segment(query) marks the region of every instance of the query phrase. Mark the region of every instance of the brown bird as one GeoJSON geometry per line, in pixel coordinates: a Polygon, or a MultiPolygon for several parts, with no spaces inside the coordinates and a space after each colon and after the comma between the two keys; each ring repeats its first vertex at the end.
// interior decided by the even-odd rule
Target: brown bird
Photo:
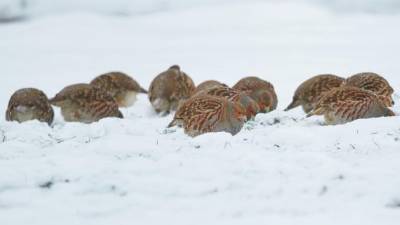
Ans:
{"type": "Polygon", "coordinates": [[[330,125],[341,124],[353,121],[357,119],[390,116],[396,115],[388,108],[384,105],[374,93],[354,87],[345,86],[333,89],[324,95],[309,114],[306,116],[309,117],[315,115],[324,115],[326,123],[330,125]]]}
{"type": "Polygon", "coordinates": [[[327,74],[321,74],[323,75],[318,75],[311,78],[302,83],[297,89],[294,94],[292,102],[290,104],[285,110],[286,111],[290,110],[301,105],[305,113],[309,113],[325,93],[333,89],[341,86],[344,80],[345,79],[335,75],[327,74]]]}
{"type": "Polygon", "coordinates": [[[65,121],[72,122],[76,122],[91,123],[107,117],[114,117],[123,118],[123,114],[119,111],[118,106],[113,97],[103,90],[89,84],[75,84],[66,87],[59,92],[54,98],[50,99],[50,103],[61,108],[61,111],[65,121]]]}
{"type": "Polygon", "coordinates": [[[246,119],[246,113],[239,105],[235,104],[224,98],[207,95],[202,95],[198,96],[195,96],[186,101],[177,111],[172,122],[167,127],[179,126],[183,126],[185,133],[193,137],[209,132],[227,132],[233,135],[237,134],[243,126],[246,119]]]}
{"type": "Polygon", "coordinates": [[[92,80],[90,84],[106,91],[115,99],[119,107],[127,107],[132,106],[135,102],[137,93],[147,93],[147,91],[143,88],[132,78],[126,74],[119,72],[110,72],[105,74],[100,75],[92,80]]]}
{"type": "Polygon", "coordinates": [[[238,90],[227,87],[221,86],[217,87],[209,88],[201,91],[195,94],[194,96],[205,95],[209,95],[213,96],[226,98],[228,100],[236,104],[238,104],[245,110],[247,118],[247,120],[254,118],[256,114],[260,111],[259,107],[256,101],[243,92],[238,90]]]}
{"type": "Polygon", "coordinates": [[[386,106],[390,107],[394,105],[394,102],[392,98],[392,95],[394,91],[387,80],[381,76],[375,73],[369,72],[365,72],[363,73],[359,73],[352,76],[346,79],[343,85],[357,87],[366,90],[371,91],[377,95],[384,103],[386,106]]]}
{"type": "Polygon", "coordinates": [[[168,113],[173,110],[176,110],[181,101],[188,99],[194,92],[195,88],[195,85],[191,78],[185,73],[181,71],[179,66],[175,65],[155,77],[150,86],[148,96],[151,103],[153,107],[157,113],[168,113]]]}
{"type": "Polygon", "coordinates": [[[207,80],[203,82],[198,85],[197,86],[194,93],[195,93],[195,94],[199,92],[210,88],[221,87],[228,87],[227,85],[218,81],[214,80],[207,80]]]}
{"type": "Polygon", "coordinates": [[[8,107],[6,111],[6,121],[14,121],[23,122],[31,120],[38,120],[42,122],[46,122],[50,125],[53,121],[54,117],[54,112],[52,108],[46,95],[40,90],[33,88],[25,88],[15,91],[9,101],[8,107]]]}
{"type": "Polygon", "coordinates": [[[269,82],[257,77],[250,76],[243,78],[236,83],[233,87],[235,89],[240,90],[245,92],[259,104],[260,112],[266,113],[275,110],[277,106],[278,102],[277,96],[273,85],[269,82]]]}

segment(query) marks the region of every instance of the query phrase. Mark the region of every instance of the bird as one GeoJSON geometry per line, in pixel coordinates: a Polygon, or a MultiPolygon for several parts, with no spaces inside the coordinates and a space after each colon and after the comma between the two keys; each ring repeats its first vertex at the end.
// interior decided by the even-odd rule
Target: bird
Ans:
{"type": "Polygon", "coordinates": [[[351,76],[344,81],[343,85],[357,87],[366,90],[371,91],[377,95],[386,106],[390,107],[394,105],[394,102],[392,98],[392,93],[393,95],[394,90],[386,79],[379,75],[375,73],[371,72],[362,72],[364,73],[359,73],[351,76]]]}
{"type": "Polygon", "coordinates": [[[195,96],[183,103],[175,114],[173,119],[168,127],[178,126],[184,128],[184,132],[191,137],[195,137],[202,134],[210,132],[227,132],[235,136],[242,128],[246,119],[246,112],[238,105],[224,98],[207,95],[201,95],[199,96],[195,96]]]}
{"type": "Polygon", "coordinates": [[[126,74],[121,72],[115,71],[116,72],[111,72],[100,75],[93,79],[90,84],[106,91],[114,98],[117,103],[119,107],[128,107],[132,106],[135,102],[137,93],[147,93],[147,91],[139,85],[137,81],[136,81],[131,77],[126,74]]]}
{"type": "Polygon", "coordinates": [[[51,125],[53,121],[54,117],[54,113],[53,109],[50,104],[48,98],[44,92],[35,88],[22,88],[13,93],[9,101],[8,106],[6,112],[6,121],[17,121],[21,123],[26,121],[33,120],[37,120],[41,122],[45,122],[51,125]]]}
{"type": "Polygon", "coordinates": [[[284,111],[288,111],[301,105],[305,113],[309,113],[314,107],[324,94],[334,88],[340,87],[344,81],[344,78],[331,74],[322,74],[313,77],[303,82],[297,89],[294,94],[292,102],[289,105],[284,111]]]}
{"type": "Polygon", "coordinates": [[[203,82],[199,84],[198,84],[194,92],[194,94],[198,93],[199,92],[210,88],[221,87],[227,87],[229,86],[216,80],[207,80],[203,82]]]}
{"type": "Polygon", "coordinates": [[[277,96],[273,85],[269,82],[258,77],[252,76],[248,76],[250,77],[245,77],[239,80],[233,87],[235,89],[240,90],[245,92],[259,104],[260,112],[264,113],[272,111],[276,109],[278,102],[277,96]]]}
{"type": "Polygon", "coordinates": [[[243,92],[235,89],[223,86],[217,86],[210,88],[206,89],[194,94],[194,96],[203,95],[208,95],[225,98],[235,104],[237,104],[245,110],[246,114],[247,120],[253,119],[260,110],[258,105],[256,101],[243,92]]]}
{"type": "Polygon", "coordinates": [[[122,113],[118,110],[118,105],[112,96],[105,91],[94,86],[89,84],[80,83],[68,86],[63,89],[53,97],[50,101],[51,104],[57,106],[61,108],[61,112],[66,122],[75,122],[90,123],[95,122],[103,118],[112,117],[123,118],[122,113]]]}
{"type": "Polygon", "coordinates": [[[312,111],[308,113],[307,117],[315,115],[324,115],[326,124],[331,125],[344,124],[358,119],[380,117],[395,116],[394,112],[384,105],[374,93],[355,87],[344,86],[332,89],[321,98],[312,111]]]}
{"type": "Polygon", "coordinates": [[[154,78],[150,85],[149,90],[148,97],[154,109],[158,113],[163,114],[167,114],[171,111],[175,111],[180,103],[189,98],[193,94],[195,89],[195,85],[193,81],[187,74],[182,71],[178,65],[173,65],[167,70],[161,73],[154,78]]]}

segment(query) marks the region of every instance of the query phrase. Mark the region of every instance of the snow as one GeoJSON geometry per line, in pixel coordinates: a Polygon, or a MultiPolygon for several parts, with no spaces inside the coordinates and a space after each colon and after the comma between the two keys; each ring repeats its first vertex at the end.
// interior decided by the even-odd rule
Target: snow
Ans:
{"type": "MultiPolygon", "coordinates": [[[[400,48],[399,15],[394,14],[336,13],[315,5],[288,2],[280,3],[250,1],[188,8],[175,11],[164,11],[141,15],[121,17],[85,12],[72,12],[56,15],[47,15],[23,22],[0,25],[0,67],[0,104],[4,113],[9,98],[16,89],[30,86],[40,88],[51,96],[68,84],[90,81],[94,76],[112,70],[126,71],[146,88],[157,74],[176,63],[198,83],[207,79],[216,79],[231,85],[244,76],[255,75],[271,81],[276,87],[279,99],[278,110],[268,114],[260,114],[236,136],[223,133],[212,133],[193,138],[186,136],[180,128],[165,129],[173,116],[159,117],[154,113],[145,95],[140,95],[134,106],[123,110],[126,119],[106,119],[94,124],[64,123],[57,108],[54,127],[34,121],[21,124],[6,121],[2,115],[0,123],[0,224],[172,224],[234,224],[377,225],[397,225],[400,218],[400,151],[400,117],[361,120],[338,126],[323,126],[321,117],[306,118],[301,109],[284,112],[296,87],[304,80],[319,73],[332,73],[345,76],[364,71],[373,71],[384,75],[398,92],[400,85],[398,54],[400,48]]],[[[400,113],[400,96],[396,91],[394,112],[400,113]]]]}

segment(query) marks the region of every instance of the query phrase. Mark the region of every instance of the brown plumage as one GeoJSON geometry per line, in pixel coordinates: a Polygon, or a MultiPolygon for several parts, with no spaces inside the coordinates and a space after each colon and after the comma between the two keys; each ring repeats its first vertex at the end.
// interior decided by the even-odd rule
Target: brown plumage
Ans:
{"type": "Polygon", "coordinates": [[[290,104],[285,110],[286,111],[290,110],[301,105],[303,109],[306,113],[310,112],[325,93],[333,89],[341,86],[344,80],[345,79],[335,75],[329,74],[321,74],[323,75],[318,75],[311,78],[303,82],[297,89],[294,94],[292,102],[290,104]]]}
{"type": "Polygon", "coordinates": [[[72,122],[76,122],[91,123],[107,117],[114,117],[123,118],[123,114],[119,111],[118,106],[113,97],[103,90],[91,85],[87,84],[75,84],[66,87],[59,92],[54,98],[50,99],[50,103],[61,108],[61,111],[65,121],[72,122]]]}
{"type": "Polygon", "coordinates": [[[192,97],[180,106],[174,117],[173,121],[167,127],[178,126],[183,126],[186,134],[193,137],[209,132],[227,132],[233,135],[237,134],[243,126],[246,119],[246,112],[239,106],[224,98],[207,95],[201,95],[192,97]]]}
{"type": "Polygon", "coordinates": [[[128,107],[134,104],[136,97],[137,93],[147,93],[147,91],[143,88],[131,77],[121,72],[111,72],[104,74],[100,75],[92,80],[90,84],[106,91],[115,99],[119,107],[128,107]]]}
{"type": "Polygon", "coordinates": [[[260,110],[258,105],[256,101],[243,92],[238,90],[227,87],[221,86],[217,87],[209,88],[201,91],[195,94],[194,96],[203,95],[209,95],[213,96],[226,98],[228,100],[236,104],[237,104],[245,110],[246,114],[248,120],[254,118],[255,116],[259,111],[260,110]]]}
{"type": "Polygon", "coordinates": [[[331,125],[347,123],[357,119],[390,116],[396,115],[382,103],[374,93],[354,87],[343,86],[338,88],[333,89],[324,95],[316,105],[315,108],[306,116],[309,117],[315,115],[324,115],[326,123],[331,125]]]}
{"type": "Polygon", "coordinates": [[[197,85],[197,86],[194,93],[196,94],[197,93],[204,90],[212,88],[221,87],[228,87],[227,85],[218,81],[214,80],[207,80],[203,82],[197,85]]]}
{"type": "Polygon", "coordinates": [[[53,121],[54,117],[54,113],[46,95],[40,90],[33,88],[25,88],[18,90],[11,96],[6,113],[6,121],[14,121],[23,122],[31,120],[37,120],[48,123],[50,125],[53,121]]]}
{"type": "Polygon", "coordinates": [[[236,83],[233,87],[235,89],[240,90],[245,92],[259,104],[260,112],[266,113],[275,110],[277,106],[278,102],[277,96],[273,85],[269,82],[257,77],[250,76],[243,78],[236,83]]]}
{"type": "Polygon", "coordinates": [[[151,83],[148,94],[150,102],[157,113],[168,113],[173,110],[176,110],[181,101],[189,98],[193,93],[195,89],[195,85],[191,78],[187,74],[180,70],[180,66],[174,65],[167,70],[158,75],[151,83]]]}
{"type": "Polygon", "coordinates": [[[369,72],[365,72],[363,73],[359,73],[352,76],[346,79],[343,85],[357,87],[366,90],[371,91],[377,95],[383,102],[386,106],[390,107],[394,105],[394,102],[392,98],[392,95],[394,91],[387,80],[381,76],[375,73],[369,72]]]}

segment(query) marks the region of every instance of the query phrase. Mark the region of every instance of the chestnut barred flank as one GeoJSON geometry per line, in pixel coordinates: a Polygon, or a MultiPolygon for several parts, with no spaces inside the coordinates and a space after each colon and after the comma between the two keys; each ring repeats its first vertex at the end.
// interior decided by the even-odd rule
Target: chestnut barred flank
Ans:
{"type": "Polygon", "coordinates": [[[246,92],[249,96],[259,104],[260,112],[266,113],[274,110],[277,108],[278,100],[274,87],[271,83],[260,78],[252,76],[243,78],[236,83],[233,87],[235,89],[246,92]]]}
{"type": "Polygon", "coordinates": [[[227,132],[233,135],[237,134],[243,126],[246,119],[246,112],[239,106],[224,98],[207,95],[199,95],[191,98],[182,104],[176,113],[172,122],[167,127],[178,126],[183,127],[186,134],[193,137],[210,132],[227,132]]]}
{"type": "Polygon", "coordinates": [[[50,103],[61,108],[61,112],[65,120],[69,122],[76,122],[91,123],[107,117],[112,117],[123,118],[122,113],[118,110],[118,105],[112,96],[105,91],[92,85],[86,84],[75,84],[66,87],[57,94],[54,98],[50,99],[50,103]]]}
{"type": "Polygon", "coordinates": [[[335,75],[329,74],[321,74],[323,75],[318,75],[311,78],[303,82],[296,90],[292,101],[289,105],[285,110],[286,111],[290,110],[299,106],[303,106],[302,107],[305,113],[309,113],[313,109],[317,103],[324,95],[326,93],[333,89],[341,86],[344,80],[344,78],[335,75]]]}
{"type": "Polygon", "coordinates": [[[375,73],[369,72],[365,72],[363,73],[359,73],[352,76],[346,79],[343,85],[356,87],[373,92],[374,93],[381,99],[386,106],[390,107],[394,105],[394,102],[392,98],[392,95],[394,92],[393,88],[392,88],[387,80],[381,76],[375,73]]]}
{"type": "Polygon", "coordinates": [[[370,118],[388,116],[394,116],[395,114],[383,104],[381,100],[374,93],[355,87],[344,86],[339,88],[336,88],[325,94],[316,105],[312,111],[307,116],[320,115],[324,115],[326,123],[331,125],[347,123],[362,118],[370,118]]]}
{"type": "Polygon", "coordinates": [[[49,125],[53,122],[54,116],[54,112],[52,108],[46,95],[40,90],[33,88],[25,88],[16,91],[10,98],[6,112],[6,121],[14,121],[23,122],[31,120],[37,120],[48,123],[49,125]]]}
{"type": "Polygon", "coordinates": [[[91,81],[90,85],[91,84],[107,92],[114,98],[117,103],[119,107],[128,107],[133,105],[136,100],[136,95],[139,93],[147,93],[147,91],[138,84],[134,79],[127,75],[121,72],[110,72],[105,74],[100,75],[91,81]]]}
{"type": "Polygon", "coordinates": [[[187,74],[180,70],[180,66],[174,65],[154,78],[150,85],[148,96],[151,103],[153,107],[157,113],[168,113],[171,111],[176,110],[181,101],[188,99],[195,91],[195,85],[193,81],[187,74]]]}

